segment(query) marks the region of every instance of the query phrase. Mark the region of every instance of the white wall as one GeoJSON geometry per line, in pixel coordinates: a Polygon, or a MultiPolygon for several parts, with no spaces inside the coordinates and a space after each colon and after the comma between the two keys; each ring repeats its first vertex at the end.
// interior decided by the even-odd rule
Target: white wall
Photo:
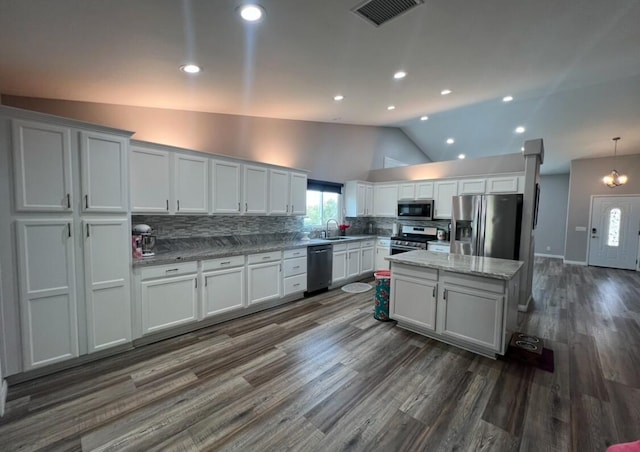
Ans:
{"type": "Polygon", "coordinates": [[[565,236],[568,202],[569,180],[569,174],[552,175],[540,176],[540,196],[538,212],[538,220],[535,232],[535,253],[554,256],[563,256],[565,248],[565,236]]]}

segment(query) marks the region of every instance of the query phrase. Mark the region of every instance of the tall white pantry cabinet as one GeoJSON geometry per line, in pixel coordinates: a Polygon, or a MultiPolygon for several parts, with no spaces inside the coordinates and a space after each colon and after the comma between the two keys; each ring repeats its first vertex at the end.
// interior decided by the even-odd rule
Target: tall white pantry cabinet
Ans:
{"type": "Polygon", "coordinates": [[[6,352],[2,363],[8,374],[26,371],[131,342],[132,338],[130,273],[131,263],[128,193],[128,148],[131,133],[0,106],[0,183],[2,187],[0,198],[0,256],[3,268],[11,267],[12,271],[2,276],[5,289],[2,324],[6,352]]]}

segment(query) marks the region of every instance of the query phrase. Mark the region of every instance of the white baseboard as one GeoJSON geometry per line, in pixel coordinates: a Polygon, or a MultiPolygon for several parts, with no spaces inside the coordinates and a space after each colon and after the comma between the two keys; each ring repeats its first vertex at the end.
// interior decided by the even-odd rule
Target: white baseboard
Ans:
{"type": "Polygon", "coordinates": [[[525,304],[523,305],[518,305],[518,312],[522,312],[524,313],[528,312],[529,306],[532,299],[532,294],[530,294],[525,304]]]}
{"type": "Polygon", "coordinates": [[[545,254],[541,253],[534,253],[534,256],[539,257],[555,258],[560,259],[564,259],[564,256],[562,255],[545,254]]]}
{"type": "Polygon", "coordinates": [[[564,265],[565,264],[576,265],[587,266],[587,262],[583,261],[579,261],[563,260],[564,265]]]}
{"type": "Polygon", "coordinates": [[[1,380],[0,391],[0,417],[4,416],[5,410],[5,405],[8,389],[6,380],[1,380]]]}

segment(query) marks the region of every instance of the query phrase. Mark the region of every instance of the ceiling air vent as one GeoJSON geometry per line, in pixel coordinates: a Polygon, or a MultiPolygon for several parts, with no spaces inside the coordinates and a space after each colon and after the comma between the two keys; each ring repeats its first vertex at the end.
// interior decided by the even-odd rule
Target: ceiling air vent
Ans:
{"type": "Polygon", "coordinates": [[[352,11],[377,27],[423,3],[425,0],[368,0],[351,10],[352,11]]]}

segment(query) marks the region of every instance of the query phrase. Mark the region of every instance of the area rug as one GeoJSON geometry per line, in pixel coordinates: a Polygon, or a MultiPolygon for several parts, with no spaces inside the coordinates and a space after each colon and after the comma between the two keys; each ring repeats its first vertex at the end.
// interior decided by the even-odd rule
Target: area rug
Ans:
{"type": "Polygon", "coordinates": [[[372,289],[372,285],[365,283],[361,283],[357,282],[359,283],[354,283],[348,284],[342,287],[342,291],[349,293],[362,293],[372,289]]]}

